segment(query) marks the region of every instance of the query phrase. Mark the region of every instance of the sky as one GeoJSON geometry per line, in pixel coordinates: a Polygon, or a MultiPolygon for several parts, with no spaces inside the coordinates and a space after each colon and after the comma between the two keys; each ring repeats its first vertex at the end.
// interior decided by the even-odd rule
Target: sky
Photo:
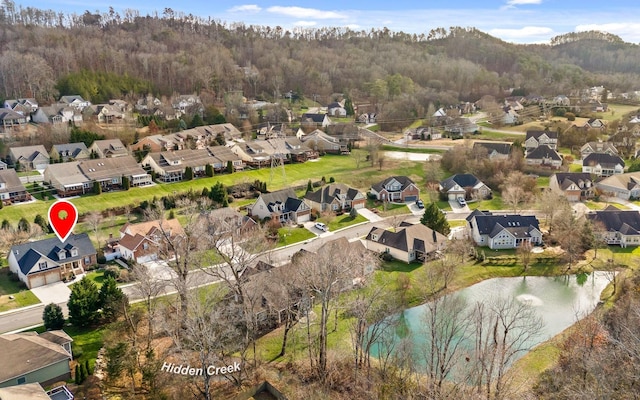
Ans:
{"type": "Polygon", "coordinates": [[[229,23],[242,22],[248,25],[278,26],[290,30],[297,28],[348,27],[354,30],[366,30],[384,28],[414,34],[428,34],[431,29],[452,26],[473,27],[506,41],[516,43],[548,43],[552,37],[563,33],[591,30],[600,30],[618,35],[627,42],[640,43],[640,0],[615,0],[603,1],[581,0],[411,0],[353,0],[341,2],[321,1],[242,0],[190,0],[183,3],[164,0],[97,0],[89,2],[78,0],[14,0],[17,6],[50,9],[67,13],[106,12],[110,6],[120,13],[127,8],[138,10],[141,15],[157,13],[161,16],[165,8],[206,18],[211,18],[229,23]]]}

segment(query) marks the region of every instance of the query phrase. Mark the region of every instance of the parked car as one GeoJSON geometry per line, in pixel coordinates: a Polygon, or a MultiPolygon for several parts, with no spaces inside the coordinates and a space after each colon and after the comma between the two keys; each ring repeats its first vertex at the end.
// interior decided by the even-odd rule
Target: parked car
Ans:
{"type": "Polygon", "coordinates": [[[327,231],[327,227],[324,223],[318,222],[316,223],[315,224],[315,228],[316,228],[320,230],[325,232],[327,231]]]}
{"type": "Polygon", "coordinates": [[[466,206],[466,202],[464,198],[460,197],[457,199],[459,204],[463,207],[466,206]]]}
{"type": "Polygon", "coordinates": [[[415,204],[416,204],[419,209],[423,209],[424,208],[424,204],[422,200],[418,199],[415,204]]]}

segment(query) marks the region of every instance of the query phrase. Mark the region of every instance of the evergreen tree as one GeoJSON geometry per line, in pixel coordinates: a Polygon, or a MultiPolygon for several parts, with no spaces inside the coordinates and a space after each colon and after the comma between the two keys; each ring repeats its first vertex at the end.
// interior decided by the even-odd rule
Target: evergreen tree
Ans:
{"type": "Polygon", "coordinates": [[[80,368],[79,364],[76,364],[75,368],[75,372],[74,377],[76,386],[81,384],[80,378],[81,380],[80,372],[80,368]]]}
{"type": "Polygon", "coordinates": [[[130,188],[130,181],[128,177],[126,176],[122,176],[122,186],[124,190],[129,190],[130,188]]]}
{"type": "Polygon", "coordinates": [[[189,128],[193,128],[204,125],[204,123],[200,114],[196,113],[193,117],[189,126],[189,128]]]}
{"type": "Polygon", "coordinates": [[[123,310],[127,303],[127,299],[121,289],[117,287],[116,280],[110,275],[103,283],[99,291],[99,301],[102,312],[103,319],[108,322],[115,320],[123,310]]]}
{"type": "Polygon", "coordinates": [[[23,217],[19,220],[18,225],[18,230],[22,232],[27,232],[27,233],[31,231],[30,224],[26,219],[26,218],[23,217]]]}
{"type": "Polygon", "coordinates": [[[214,175],[214,169],[212,165],[211,164],[207,164],[205,168],[205,173],[207,177],[213,177],[214,175]]]}
{"type": "Polygon", "coordinates": [[[448,235],[450,231],[450,228],[445,216],[438,207],[436,203],[431,202],[425,207],[425,211],[420,221],[424,225],[444,235],[448,235]]]}
{"type": "Polygon", "coordinates": [[[100,183],[96,181],[94,181],[93,186],[93,192],[98,195],[102,193],[102,188],[100,183]]]}
{"type": "Polygon", "coordinates": [[[54,303],[51,303],[44,307],[43,316],[43,320],[44,326],[46,330],[58,330],[63,328],[65,320],[64,317],[63,312],[60,306],[54,303]]]}
{"type": "Polygon", "coordinates": [[[100,294],[94,282],[85,277],[73,285],[68,303],[69,317],[69,321],[74,325],[80,327],[90,326],[98,322],[99,316],[98,311],[101,307],[100,300],[100,294]]]}
{"type": "Polygon", "coordinates": [[[230,159],[227,163],[227,169],[226,167],[227,173],[233,173],[234,171],[233,163],[230,159]]]}
{"type": "Polygon", "coordinates": [[[11,223],[6,219],[5,218],[2,222],[1,229],[4,230],[11,230],[12,228],[11,223]]]}
{"type": "Polygon", "coordinates": [[[311,180],[308,180],[306,192],[308,193],[313,191],[313,188],[311,180]]]}
{"type": "Polygon", "coordinates": [[[39,214],[38,213],[34,219],[34,223],[42,228],[43,232],[47,233],[50,232],[49,225],[47,221],[39,214]]]}
{"type": "Polygon", "coordinates": [[[193,180],[194,176],[194,175],[192,167],[187,166],[185,169],[184,178],[184,180],[188,181],[193,180]]]}
{"type": "Polygon", "coordinates": [[[92,374],[92,372],[90,368],[90,366],[89,359],[86,359],[85,362],[85,367],[87,374],[87,376],[92,374]]]}
{"type": "Polygon", "coordinates": [[[352,116],[355,114],[353,104],[350,98],[347,97],[345,100],[345,104],[344,107],[348,116],[352,116]]]}

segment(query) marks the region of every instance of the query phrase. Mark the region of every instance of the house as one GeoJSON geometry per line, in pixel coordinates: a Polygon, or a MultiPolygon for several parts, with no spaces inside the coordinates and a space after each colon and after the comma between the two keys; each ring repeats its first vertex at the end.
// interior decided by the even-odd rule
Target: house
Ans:
{"type": "Polygon", "coordinates": [[[206,175],[206,166],[208,165],[221,167],[223,165],[222,161],[213,156],[207,149],[198,150],[194,150],[186,149],[188,150],[166,151],[158,153],[150,153],[142,160],[141,165],[154,171],[157,175],[158,179],[164,182],[175,182],[183,180],[187,168],[191,168],[194,177],[202,177],[206,175]]]}
{"type": "Polygon", "coordinates": [[[318,152],[313,150],[296,137],[290,136],[288,137],[273,139],[269,139],[268,141],[274,148],[283,147],[290,155],[292,161],[299,162],[305,162],[308,160],[317,159],[319,156],[318,152]]]}
{"type": "Polygon", "coordinates": [[[310,133],[299,137],[299,138],[306,146],[320,154],[348,154],[350,153],[347,145],[343,143],[337,138],[331,136],[317,129],[310,133]]]}
{"type": "Polygon", "coordinates": [[[501,160],[508,159],[511,154],[512,144],[507,142],[475,142],[473,146],[473,153],[484,155],[486,152],[486,154],[490,160],[501,160]]]}
{"type": "Polygon", "coordinates": [[[539,222],[535,216],[524,216],[515,214],[507,215],[494,215],[490,212],[486,211],[475,210],[466,218],[469,235],[478,246],[486,246],[492,249],[504,249],[515,248],[526,242],[535,245],[542,243],[542,234],[539,227],[539,222]]]}
{"type": "Polygon", "coordinates": [[[19,98],[17,99],[11,99],[5,100],[3,104],[3,108],[10,109],[19,113],[27,117],[31,114],[36,112],[39,106],[37,100],[34,98],[19,98]]]}
{"type": "MultiPolygon", "coordinates": [[[[48,335],[29,332],[0,335],[0,354],[2,354],[3,366],[0,370],[0,388],[5,388],[16,385],[35,384],[47,386],[60,381],[65,381],[71,378],[70,363],[72,356],[70,349],[70,344],[73,339],[63,331],[52,331],[48,335]]],[[[23,397],[23,399],[31,399],[31,397],[23,397]]]]}
{"type": "Polygon", "coordinates": [[[463,136],[467,134],[471,134],[478,131],[478,125],[476,124],[469,118],[459,116],[454,118],[447,118],[446,123],[444,127],[444,131],[452,137],[463,136]]]}
{"type": "Polygon", "coordinates": [[[231,149],[225,146],[212,146],[206,148],[212,155],[212,156],[221,161],[221,165],[214,164],[214,172],[221,172],[226,169],[230,162],[234,171],[243,170],[245,165],[242,159],[235,154],[231,149]]]}
{"type": "Polygon", "coordinates": [[[421,224],[411,224],[404,222],[395,230],[388,230],[377,227],[373,227],[365,238],[365,247],[372,251],[380,253],[387,253],[395,259],[408,263],[416,261],[421,262],[435,258],[446,247],[447,241],[447,237],[421,224]]]}
{"type": "Polygon", "coordinates": [[[366,203],[366,196],[358,190],[341,183],[332,183],[322,187],[318,190],[314,192],[307,192],[304,197],[311,208],[320,212],[328,210],[334,211],[345,210],[350,210],[351,208],[360,209],[365,207],[366,203]]]}
{"type": "Polygon", "coordinates": [[[17,112],[10,109],[4,108],[0,108],[0,133],[8,133],[16,130],[20,130],[25,127],[28,122],[27,117],[17,112]]]}
{"type": "Polygon", "coordinates": [[[69,391],[65,385],[59,386],[46,392],[41,385],[37,383],[27,383],[19,385],[4,387],[5,388],[0,387],[0,400],[73,400],[74,398],[73,394],[69,391]]]}
{"type": "Polygon", "coordinates": [[[61,97],[58,103],[67,106],[73,107],[81,112],[87,107],[91,106],[91,102],[87,100],[84,100],[81,96],[77,95],[67,95],[61,97]]]}
{"type": "Polygon", "coordinates": [[[439,183],[439,191],[446,196],[449,201],[454,201],[461,197],[464,199],[486,199],[490,197],[492,193],[490,188],[472,174],[455,174],[439,183]]]}
{"type": "Polygon", "coordinates": [[[71,124],[80,125],[83,123],[83,118],[82,114],[79,110],[72,107],[61,104],[55,104],[50,106],[40,107],[38,109],[32,116],[32,122],[43,124],[49,123],[55,125],[71,124]]]}
{"type": "Polygon", "coordinates": [[[520,117],[518,113],[513,109],[510,107],[505,107],[502,109],[503,113],[501,117],[501,123],[505,125],[514,125],[519,121],[520,117]]]}
{"type": "Polygon", "coordinates": [[[167,253],[170,249],[166,244],[165,240],[177,240],[185,236],[185,232],[177,219],[168,219],[166,220],[156,220],[133,224],[129,223],[125,224],[120,230],[120,238],[118,246],[122,258],[140,263],[148,262],[158,259],[163,253],[167,253]]]}
{"type": "Polygon", "coordinates": [[[405,176],[393,176],[371,186],[370,193],[378,199],[376,200],[394,202],[412,202],[419,199],[419,188],[412,180],[405,176]]]}
{"type": "Polygon", "coordinates": [[[100,104],[95,107],[95,115],[99,123],[113,123],[124,119],[125,115],[119,106],[115,105],[107,104],[100,104]]]}
{"type": "Polygon", "coordinates": [[[298,199],[293,189],[289,188],[269,193],[261,193],[256,202],[248,207],[249,216],[254,216],[262,220],[268,218],[277,220],[284,224],[289,222],[298,223],[306,222],[310,220],[311,208],[302,200],[298,199]]]}
{"type": "Polygon", "coordinates": [[[604,195],[618,197],[627,200],[640,198],[640,172],[632,172],[630,173],[626,173],[609,176],[596,183],[596,188],[603,192],[604,195]]]}
{"type": "Polygon", "coordinates": [[[530,131],[532,130],[526,132],[526,135],[524,145],[527,153],[537,148],[541,145],[545,145],[554,150],[557,150],[558,133],[550,131],[530,131]]]}
{"type": "Polygon", "coordinates": [[[595,183],[590,173],[577,173],[556,173],[550,177],[549,186],[551,190],[555,193],[565,196],[568,201],[575,202],[593,198],[595,195],[595,183]]]}
{"type": "Polygon", "coordinates": [[[51,185],[56,190],[58,195],[63,197],[84,194],[93,190],[94,182],[99,182],[102,191],[109,191],[115,189],[121,189],[123,185],[123,177],[127,178],[131,187],[148,185],[152,183],[151,177],[136,161],[132,156],[101,159],[93,159],[49,165],[44,173],[44,181],[51,185]]]}
{"type": "Polygon", "coordinates": [[[269,166],[271,161],[272,148],[266,142],[260,143],[257,141],[253,141],[249,142],[240,142],[236,143],[230,148],[232,152],[242,160],[244,164],[254,167],[260,168],[261,167],[269,166]]]}
{"type": "Polygon", "coordinates": [[[582,160],[583,159],[590,154],[595,153],[601,153],[608,154],[612,156],[617,156],[619,155],[618,151],[614,145],[610,142],[588,142],[583,145],[580,150],[582,160]]]}
{"type": "Polygon", "coordinates": [[[318,128],[325,128],[331,124],[331,122],[327,115],[328,114],[308,113],[304,113],[301,117],[300,121],[302,126],[318,128]]]}
{"type": "Polygon", "coordinates": [[[0,199],[4,205],[6,205],[14,203],[27,201],[31,199],[31,195],[29,194],[17,175],[16,171],[13,169],[0,170],[0,199]]]}
{"type": "Polygon", "coordinates": [[[182,150],[177,144],[172,142],[170,137],[165,137],[169,135],[156,134],[154,135],[146,136],[130,146],[131,151],[146,151],[154,153],[164,151],[178,150],[182,150]]]}
{"type": "Polygon", "coordinates": [[[10,162],[18,169],[18,165],[25,170],[31,170],[35,169],[40,170],[45,169],[50,162],[49,154],[43,145],[35,145],[33,146],[29,146],[11,147],[9,153],[10,162]]]}
{"type": "Polygon", "coordinates": [[[95,140],[89,149],[91,153],[95,153],[99,158],[112,158],[128,156],[128,152],[126,148],[122,142],[118,139],[108,139],[104,140],[95,140]]]}
{"type": "Polygon", "coordinates": [[[184,114],[192,114],[197,113],[201,114],[205,111],[200,99],[198,95],[179,95],[172,100],[172,106],[174,110],[180,111],[181,115],[184,114]]]}
{"type": "Polygon", "coordinates": [[[76,235],[72,234],[63,244],[57,237],[12,246],[8,258],[10,270],[18,275],[19,279],[26,284],[29,289],[42,286],[63,280],[85,272],[85,267],[96,265],[96,251],[87,233],[76,235]]]}
{"type": "Polygon", "coordinates": [[[624,173],[625,163],[619,155],[612,155],[605,153],[590,153],[582,161],[582,172],[589,173],[602,177],[605,177],[624,173]]]}
{"type": "Polygon", "coordinates": [[[529,165],[547,167],[555,169],[560,168],[562,165],[563,160],[559,153],[555,150],[551,148],[547,145],[541,145],[536,148],[528,152],[525,156],[525,163],[529,165]]]}
{"type": "Polygon", "coordinates": [[[149,95],[145,97],[138,99],[134,107],[136,109],[135,110],[139,111],[151,109],[161,106],[162,104],[161,100],[155,97],[149,95]]]}
{"type": "Polygon", "coordinates": [[[347,116],[347,111],[343,104],[339,102],[332,102],[334,103],[330,103],[327,107],[327,114],[331,116],[342,118],[347,116]]]}
{"type": "Polygon", "coordinates": [[[246,215],[240,213],[234,209],[229,207],[223,207],[216,209],[210,210],[205,213],[201,213],[200,217],[208,219],[210,224],[216,226],[216,234],[232,234],[239,237],[258,228],[258,223],[253,219],[246,215]]]}
{"type": "Polygon", "coordinates": [[[551,101],[551,104],[557,106],[570,106],[571,104],[570,99],[565,95],[557,95],[559,96],[555,96],[551,101]]]}
{"type": "Polygon", "coordinates": [[[607,127],[604,121],[600,119],[595,118],[591,118],[581,126],[581,128],[586,129],[594,129],[603,130],[607,127]]]}
{"type": "Polygon", "coordinates": [[[64,162],[77,160],[90,159],[90,153],[84,142],[78,142],[80,143],[60,144],[53,145],[50,154],[50,159],[53,161],[59,161],[64,162]]]}
{"type": "Polygon", "coordinates": [[[598,225],[602,228],[595,230],[596,234],[601,234],[604,241],[609,245],[620,245],[620,247],[636,246],[640,245],[640,212],[633,210],[621,210],[611,205],[603,210],[588,213],[584,216],[594,224],[598,225]]]}

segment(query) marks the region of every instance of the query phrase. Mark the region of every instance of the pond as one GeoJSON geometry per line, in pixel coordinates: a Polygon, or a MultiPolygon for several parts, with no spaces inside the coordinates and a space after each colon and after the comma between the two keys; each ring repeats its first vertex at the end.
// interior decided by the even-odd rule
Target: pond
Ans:
{"type": "MultiPolygon", "coordinates": [[[[526,342],[518,345],[526,351],[518,351],[508,363],[511,363],[525,354],[527,350],[553,337],[593,311],[599,302],[601,292],[610,283],[606,272],[596,272],[591,274],[568,275],[556,277],[522,277],[489,279],[449,295],[462,300],[462,304],[456,314],[464,316],[470,326],[474,324],[470,321],[474,318],[467,313],[474,309],[479,301],[489,306],[499,298],[517,305],[525,305],[527,310],[538,317],[542,325],[537,334],[530,336],[526,335],[526,342]]],[[[425,365],[425,347],[429,347],[434,340],[429,338],[430,329],[425,321],[431,305],[435,303],[428,303],[405,310],[402,314],[392,317],[396,325],[384,340],[387,345],[374,345],[370,353],[375,357],[379,357],[388,349],[395,346],[403,338],[409,339],[417,365],[425,365]]],[[[456,333],[458,341],[461,336],[466,343],[460,346],[459,357],[468,359],[477,343],[477,338],[474,333],[456,333]]],[[[446,324],[451,324],[452,317],[447,317],[446,324]]]]}

